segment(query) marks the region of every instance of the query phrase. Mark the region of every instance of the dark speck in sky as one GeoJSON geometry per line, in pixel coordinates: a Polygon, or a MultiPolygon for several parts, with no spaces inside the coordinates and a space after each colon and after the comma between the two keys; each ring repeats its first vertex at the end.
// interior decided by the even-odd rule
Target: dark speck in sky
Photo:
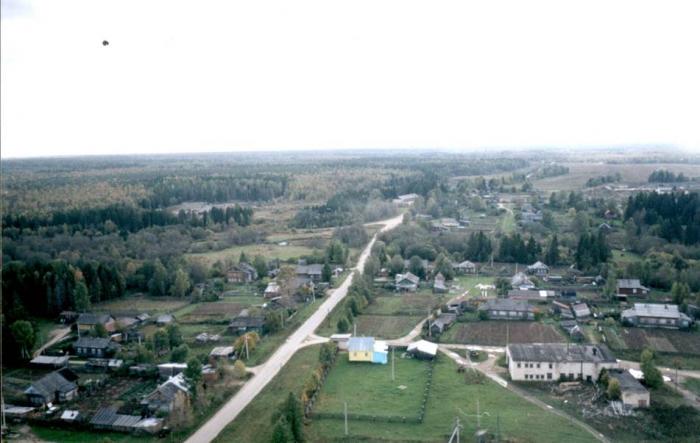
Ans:
{"type": "Polygon", "coordinates": [[[102,42],[103,46],[108,46],[109,44],[110,43],[106,40],[102,40],[104,41],[102,42]]]}

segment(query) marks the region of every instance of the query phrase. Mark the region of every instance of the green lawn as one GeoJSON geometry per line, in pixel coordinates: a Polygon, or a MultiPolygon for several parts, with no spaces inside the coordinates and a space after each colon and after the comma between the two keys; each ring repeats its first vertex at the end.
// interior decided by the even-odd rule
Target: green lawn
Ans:
{"type": "Polygon", "coordinates": [[[373,302],[365,308],[364,314],[375,315],[409,315],[426,317],[428,309],[437,306],[443,298],[431,293],[426,294],[385,295],[375,298],[373,302]]]}
{"type": "Polygon", "coordinates": [[[189,304],[189,300],[170,297],[131,296],[125,297],[104,302],[93,305],[92,309],[96,311],[141,311],[153,314],[157,314],[175,311],[189,304]]]}
{"type": "Polygon", "coordinates": [[[499,226],[500,231],[507,234],[513,232],[517,227],[514,214],[513,212],[506,211],[503,215],[500,221],[499,226]]]}
{"type": "MultiPolygon", "coordinates": [[[[461,292],[468,290],[470,297],[481,297],[481,290],[477,289],[476,286],[478,284],[488,284],[490,285],[494,283],[494,277],[482,276],[462,275],[464,276],[457,276],[454,283],[461,287],[461,292]]],[[[495,290],[489,290],[487,295],[495,295],[495,290]]]]}
{"type": "Polygon", "coordinates": [[[427,378],[428,363],[413,359],[400,358],[399,353],[395,356],[395,381],[391,380],[391,364],[384,365],[361,362],[349,362],[347,353],[340,353],[336,363],[330,373],[314,408],[314,412],[343,413],[343,403],[347,401],[349,413],[358,413],[381,416],[399,416],[414,417],[418,415],[423,393],[427,378]]]}
{"type": "Polygon", "coordinates": [[[215,440],[217,442],[266,442],[270,440],[272,429],[272,418],[289,392],[300,393],[308,376],[317,365],[320,346],[311,346],[299,350],[283,368],[280,372],[241,413],[238,417],[223,430],[215,440]]]}
{"type": "MultiPolygon", "coordinates": [[[[456,365],[450,360],[441,357],[436,364],[431,392],[427,403],[425,421],[421,424],[411,424],[353,421],[349,422],[349,441],[406,441],[443,442],[448,440],[455,417],[459,416],[465,428],[462,435],[471,436],[475,431],[476,400],[480,401],[480,410],[483,414],[482,425],[491,432],[495,432],[498,417],[502,439],[507,437],[519,442],[566,442],[571,443],[596,441],[591,436],[559,416],[541,409],[490,381],[479,384],[467,384],[464,377],[456,372],[456,365]]],[[[307,429],[307,438],[312,442],[343,441],[343,421],[335,419],[313,419],[307,429]]],[[[370,386],[364,402],[370,410],[376,410],[387,401],[380,394],[387,395],[380,387],[370,386]]],[[[353,376],[345,382],[349,384],[361,378],[353,376]]],[[[333,385],[326,384],[323,389],[332,389],[333,385]]],[[[384,384],[384,380],[379,377],[379,383],[384,384]]],[[[420,397],[420,391],[415,395],[420,397]]]]}
{"type": "Polygon", "coordinates": [[[699,396],[700,396],[700,379],[694,378],[688,378],[684,383],[683,381],[682,386],[687,389],[699,396]]]}

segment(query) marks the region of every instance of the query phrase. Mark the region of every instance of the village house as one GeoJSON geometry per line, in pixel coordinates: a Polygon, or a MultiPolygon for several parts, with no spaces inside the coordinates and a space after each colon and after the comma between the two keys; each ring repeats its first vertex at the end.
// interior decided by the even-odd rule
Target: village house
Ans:
{"type": "Polygon", "coordinates": [[[264,326],[265,320],[262,316],[251,316],[248,311],[244,310],[229,323],[228,330],[234,334],[241,334],[249,332],[256,332],[261,334],[264,326]]]}
{"type": "Polygon", "coordinates": [[[618,297],[635,296],[643,296],[648,295],[650,290],[646,287],[641,284],[639,279],[617,279],[617,290],[616,292],[618,297]]]}
{"type": "Polygon", "coordinates": [[[538,260],[537,262],[527,267],[527,273],[531,275],[535,275],[539,277],[545,277],[549,274],[550,268],[545,264],[538,260]]]}
{"type": "Polygon", "coordinates": [[[156,324],[159,326],[166,326],[174,321],[174,319],[173,315],[169,314],[161,314],[163,315],[159,315],[156,319],[156,324]]]}
{"type": "Polygon", "coordinates": [[[618,364],[616,358],[605,345],[592,345],[561,343],[544,343],[540,344],[512,344],[507,346],[506,353],[509,373],[512,380],[521,381],[535,381],[584,380],[590,382],[598,380],[601,370],[617,368],[618,364]]]}
{"type": "Polygon", "coordinates": [[[613,370],[608,372],[609,379],[615,379],[619,382],[621,393],[620,399],[624,405],[633,408],[646,408],[650,406],[650,393],[629,371],[623,370],[613,370]]]}
{"type": "Polygon", "coordinates": [[[478,309],[480,311],[485,311],[489,319],[496,320],[535,320],[534,308],[525,301],[521,301],[508,299],[492,299],[481,305],[478,309]]]}
{"type": "Polygon", "coordinates": [[[403,274],[396,274],[395,279],[395,287],[397,291],[402,291],[415,292],[417,289],[419,284],[420,278],[416,276],[410,272],[403,274]]]}
{"type": "Polygon", "coordinates": [[[59,321],[63,324],[70,324],[74,323],[78,319],[79,315],[80,314],[74,311],[62,311],[59,315],[59,321]]]}
{"type": "Polygon", "coordinates": [[[351,337],[348,341],[348,345],[349,361],[354,362],[369,362],[373,363],[386,364],[388,360],[388,345],[383,341],[376,340],[372,337],[351,337]]]}
{"type": "Polygon", "coordinates": [[[70,401],[78,397],[78,387],[76,383],[79,377],[74,372],[66,368],[64,368],[48,374],[32,383],[24,392],[28,402],[37,406],[44,406],[50,403],[56,402],[58,403],[70,401]]]}
{"type": "Polygon", "coordinates": [[[551,303],[550,312],[555,315],[559,315],[563,319],[574,319],[574,314],[569,304],[555,300],[551,303]]]}
{"type": "Polygon", "coordinates": [[[169,378],[141,401],[141,405],[152,414],[170,414],[176,411],[183,411],[189,409],[190,398],[190,394],[188,385],[183,374],[181,373],[177,375],[169,378]]]}
{"type": "Polygon", "coordinates": [[[303,280],[307,279],[313,282],[320,282],[322,278],[322,274],[323,264],[313,264],[309,265],[303,264],[298,264],[295,269],[295,274],[303,280]]]}
{"type": "Polygon", "coordinates": [[[526,274],[522,272],[517,272],[511,279],[511,286],[515,289],[519,289],[523,290],[534,289],[536,285],[528,278],[526,274]]]}
{"type": "Polygon", "coordinates": [[[472,262],[466,259],[465,261],[458,263],[453,264],[453,269],[456,273],[461,274],[475,274],[477,269],[476,265],[472,262]]]}
{"type": "Polygon", "coordinates": [[[280,286],[274,281],[270,281],[267,285],[264,291],[264,297],[268,299],[273,298],[280,296],[280,286]]]}
{"type": "Polygon", "coordinates": [[[445,282],[445,278],[442,273],[438,273],[435,277],[434,279],[433,288],[433,292],[436,293],[444,293],[448,292],[448,288],[446,286],[445,282]]]}
{"type": "Polygon", "coordinates": [[[635,303],[633,308],[622,311],[621,317],[623,324],[627,325],[643,327],[668,328],[675,329],[691,327],[692,319],[684,313],[680,312],[677,305],[671,304],[659,304],[635,303]]]}
{"type": "Polygon", "coordinates": [[[435,320],[430,323],[430,329],[431,335],[439,335],[443,333],[452,323],[456,321],[456,315],[452,313],[441,313],[435,320]]]}
{"type": "Polygon", "coordinates": [[[227,281],[230,283],[248,283],[257,280],[258,276],[256,269],[249,264],[244,262],[235,265],[230,269],[228,271],[226,275],[227,281]]]}
{"type": "Polygon", "coordinates": [[[118,345],[112,342],[109,338],[81,337],[73,345],[76,354],[82,357],[94,357],[103,358],[113,353],[117,349],[118,345]]]}
{"type": "Polygon", "coordinates": [[[582,303],[577,303],[573,304],[571,308],[574,313],[575,318],[580,321],[591,319],[590,318],[592,314],[589,307],[586,303],[580,302],[582,303]]]}
{"type": "Polygon", "coordinates": [[[540,222],[543,220],[543,216],[541,212],[537,211],[538,212],[530,211],[522,211],[520,221],[521,219],[521,224],[529,224],[533,223],[540,222]]]}
{"type": "Polygon", "coordinates": [[[92,330],[96,325],[100,324],[110,333],[115,331],[117,327],[115,319],[108,314],[81,313],[76,321],[79,331],[84,332],[92,330]]]}
{"type": "Polygon", "coordinates": [[[227,361],[233,359],[235,352],[233,346],[219,346],[213,348],[209,355],[209,360],[211,364],[215,364],[221,361],[227,361]]]}

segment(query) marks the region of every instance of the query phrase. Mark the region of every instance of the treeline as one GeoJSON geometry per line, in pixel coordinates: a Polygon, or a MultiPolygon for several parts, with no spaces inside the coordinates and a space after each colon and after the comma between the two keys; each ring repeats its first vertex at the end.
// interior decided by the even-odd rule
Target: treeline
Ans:
{"type": "Polygon", "coordinates": [[[542,249],[540,245],[531,235],[527,241],[518,233],[506,236],[501,239],[498,251],[497,260],[504,262],[527,263],[533,263],[539,259],[542,253],[542,249]]]}
{"type": "Polygon", "coordinates": [[[188,201],[201,201],[213,203],[220,203],[238,200],[243,201],[266,201],[283,196],[288,189],[289,179],[284,175],[269,175],[257,174],[250,176],[172,176],[159,178],[146,186],[151,189],[152,196],[142,201],[142,206],[163,208],[188,201]]]}
{"type": "Polygon", "coordinates": [[[607,262],[612,256],[612,252],[602,231],[600,231],[596,234],[590,234],[586,232],[580,236],[576,251],[574,257],[577,268],[585,271],[595,269],[601,264],[607,262]]]}
{"type": "Polygon", "coordinates": [[[663,183],[680,182],[684,182],[689,180],[682,172],[677,175],[670,171],[661,169],[663,170],[656,170],[651,173],[648,178],[648,182],[653,183],[663,183]]]}
{"type": "Polygon", "coordinates": [[[700,200],[697,192],[685,193],[677,192],[666,194],[662,194],[654,192],[643,192],[629,197],[624,214],[624,220],[633,220],[637,227],[637,234],[641,235],[644,231],[649,231],[671,242],[677,242],[689,245],[694,245],[700,242],[700,200]]]}
{"type": "Polygon", "coordinates": [[[295,228],[318,228],[347,225],[363,221],[362,210],[365,206],[368,195],[365,191],[350,190],[340,192],[331,197],[325,204],[307,207],[297,212],[290,223],[290,227],[295,228]]]}
{"type": "MultiPolygon", "coordinates": [[[[209,219],[215,223],[224,223],[228,224],[232,221],[241,226],[248,226],[252,222],[253,212],[252,208],[243,208],[238,205],[224,209],[214,207],[210,210],[199,214],[180,211],[177,216],[166,210],[142,208],[125,204],[112,204],[101,208],[94,208],[72,209],[64,211],[55,211],[48,215],[37,215],[33,216],[8,214],[3,217],[3,228],[14,228],[20,230],[35,230],[44,227],[66,226],[71,230],[93,229],[104,234],[119,231],[134,233],[144,229],[156,226],[166,226],[180,224],[188,224],[192,226],[209,226],[209,219]]],[[[12,237],[14,231],[10,230],[3,234],[12,237]]]]}
{"type": "Polygon", "coordinates": [[[622,178],[620,173],[616,172],[615,174],[611,175],[600,176],[588,179],[585,185],[587,187],[595,187],[603,184],[610,183],[620,182],[622,178]]]}
{"type": "Polygon", "coordinates": [[[562,165],[556,164],[551,164],[540,168],[535,172],[535,177],[540,178],[544,178],[565,175],[569,173],[569,168],[562,165]]]}

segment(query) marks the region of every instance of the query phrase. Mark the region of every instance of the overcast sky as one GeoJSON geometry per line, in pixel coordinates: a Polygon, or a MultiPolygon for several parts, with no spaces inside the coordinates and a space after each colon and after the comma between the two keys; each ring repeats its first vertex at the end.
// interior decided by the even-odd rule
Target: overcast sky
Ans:
{"type": "Polygon", "coordinates": [[[85,154],[196,152],[247,150],[361,148],[461,148],[648,144],[663,143],[700,151],[700,1],[494,1],[333,1],[329,0],[235,1],[32,1],[2,0],[1,140],[3,157],[85,154]]]}

